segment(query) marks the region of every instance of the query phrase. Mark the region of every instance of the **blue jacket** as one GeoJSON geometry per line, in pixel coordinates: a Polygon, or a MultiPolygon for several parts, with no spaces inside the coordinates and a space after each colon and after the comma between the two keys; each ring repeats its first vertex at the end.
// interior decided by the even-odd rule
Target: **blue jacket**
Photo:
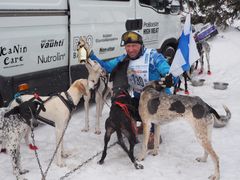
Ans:
{"type": "MultiPolygon", "coordinates": [[[[150,52],[150,56],[149,75],[149,80],[158,80],[162,77],[166,76],[169,72],[170,67],[167,61],[162,54],[158,53],[155,49],[152,49],[150,52]]],[[[126,56],[126,54],[124,54],[115,58],[108,60],[104,61],[99,59],[95,54],[94,56],[93,50],[90,55],[90,59],[97,61],[108,73],[111,73],[114,68],[116,67],[119,62],[123,61],[126,56]]],[[[136,92],[134,92],[134,97],[139,98],[140,96],[140,94],[136,92]]],[[[166,88],[166,93],[171,94],[171,92],[169,88],[166,88]]],[[[145,55],[143,54],[148,52],[146,52],[146,48],[144,48],[142,52],[142,55],[145,55]]]]}

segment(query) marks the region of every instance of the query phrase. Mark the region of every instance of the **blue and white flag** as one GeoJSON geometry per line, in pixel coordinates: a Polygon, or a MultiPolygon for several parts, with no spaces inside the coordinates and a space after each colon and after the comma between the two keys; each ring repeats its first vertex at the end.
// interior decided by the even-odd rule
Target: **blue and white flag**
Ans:
{"type": "Polygon", "coordinates": [[[191,26],[191,21],[190,14],[187,14],[185,22],[183,31],[179,40],[178,48],[177,50],[169,71],[174,77],[178,77],[180,75],[185,71],[188,71],[193,63],[200,58],[197,49],[195,41],[193,37],[191,26]]]}

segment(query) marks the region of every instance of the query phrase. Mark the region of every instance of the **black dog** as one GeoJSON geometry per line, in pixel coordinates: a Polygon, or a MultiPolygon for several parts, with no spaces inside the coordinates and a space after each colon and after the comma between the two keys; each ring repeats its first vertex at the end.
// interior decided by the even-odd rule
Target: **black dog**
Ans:
{"type": "Polygon", "coordinates": [[[127,91],[123,90],[119,90],[118,92],[115,92],[114,96],[112,99],[112,105],[110,110],[110,114],[105,123],[105,128],[106,130],[104,138],[104,148],[101,159],[100,158],[99,164],[103,164],[105,158],[107,154],[107,146],[112,134],[115,132],[117,133],[118,143],[128,155],[131,160],[133,163],[136,169],[143,169],[143,165],[140,164],[136,162],[136,160],[134,156],[134,146],[138,143],[137,136],[136,122],[133,118],[132,114],[134,113],[135,109],[132,105],[132,102],[131,97],[127,91]],[[127,137],[130,146],[129,151],[124,142],[122,134],[127,137]]]}
{"type": "MultiPolygon", "coordinates": [[[[190,76],[189,76],[187,71],[184,71],[182,75],[179,75],[183,77],[184,81],[184,93],[188,95],[189,94],[187,81],[189,80],[190,82],[191,80],[190,76]]],[[[174,85],[174,89],[173,94],[177,94],[177,92],[183,90],[180,86],[181,86],[182,82],[180,78],[180,76],[178,82],[174,85]]],[[[173,59],[169,59],[168,62],[169,65],[171,66],[173,59]]]]}
{"type": "MultiPolygon", "coordinates": [[[[191,79],[188,74],[188,72],[184,71],[182,75],[181,76],[183,77],[184,81],[184,93],[188,95],[189,94],[188,87],[188,83],[187,82],[188,80],[191,81],[191,79]]],[[[176,85],[174,85],[174,89],[173,94],[176,94],[177,92],[182,90],[181,86],[182,82],[180,78],[179,79],[176,85]]]]}

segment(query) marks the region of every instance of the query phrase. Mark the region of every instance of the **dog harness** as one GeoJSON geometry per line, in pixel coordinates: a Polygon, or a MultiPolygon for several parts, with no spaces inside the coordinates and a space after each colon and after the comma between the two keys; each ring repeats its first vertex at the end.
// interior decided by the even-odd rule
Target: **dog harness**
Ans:
{"type": "MultiPolygon", "coordinates": [[[[137,135],[137,128],[136,123],[135,123],[133,118],[132,118],[130,114],[128,105],[120,102],[119,101],[115,101],[114,104],[115,104],[121,108],[129,121],[130,121],[131,125],[131,127],[133,131],[134,134],[137,135]]],[[[115,98],[118,99],[116,98],[126,97],[126,94],[123,93],[119,95],[115,98]]]]}
{"type": "MultiPolygon", "coordinates": [[[[69,94],[68,92],[64,92],[65,95],[67,99],[64,98],[60,93],[55,96],[58,96],[59,98],[65,105],[68,109],[70,113],[74,110],[76,109],[76,107],[73,102],[72,98],[69,94]]],[[[37,119],[45,123],[54,127],[55,127],[55,123],[53,121],[43,117],[39,115],[38,114],[37,119]]],[[[42,103],[44,103],[50,100],[53,96],[51,96],[42,103]]]]}
{"type": "Polygon", "coordinates": [[[102,81],[104,84],[104,88],[101,95],[103,97],[105,94],[107,90],[108,84],[108,78],[109,77],[105,76],[100,75],[100,76],[97,83],[94,87],[94,91],[98,91],[99,88],[102,81]]]}
{"type": "MultiPolygon", "coordinates": [[[[58,96],[60,99],[65,105],[68,109],[70,113],[74,110],[76,109],[76,105],[74,105],[72,97],[70,96],[68,92],[64,92],[65,95],[67,99],[66,99],[60,94],[55,95],[58,96]]],[[[53,121],[43,117],[39,115],[40,111],[40,109],[37,113],[36,118],[42,122],[54,127],[55,127],[55,123],[53,121]]],[[[45,103],[54,97],[55,96],[51,96],[44,101],[43,101],[37,93],[34,93],[34,97],[31,99],[36,99],[40,102],[44,104],[45,103]]],[[[15,96],[16,101],[18,104],[22,103],[21,96],[23,94],[17,94],[19,95],[15,96]]]]}
{"type": "Polygon", "coordinates": [[[69,93],[68,92],[64,92],[65,95],[67,99],[64,98],[61,94],[57,94],[57,95],[62,101],[68,109],[70,113],[74,110],[76,109],[76,107],[73,102],[73,100],[69,93]]]}

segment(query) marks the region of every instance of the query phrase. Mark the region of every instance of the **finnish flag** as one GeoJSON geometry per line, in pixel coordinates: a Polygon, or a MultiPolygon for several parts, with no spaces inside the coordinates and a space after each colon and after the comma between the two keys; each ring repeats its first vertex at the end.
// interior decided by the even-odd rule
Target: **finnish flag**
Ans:
{"type": "Polygon", "coordinates": [[[179,40],[178,48],[175,55],[169,71],[174,77],[178,77],[180,75],[185,71],[188,71],[193,63],[200,58],[199,53],[198,53],[195,41],[193,37],[191,25],[191,19],[190,14],[187,14],[185,22],[183,31],[179,40]]]}

